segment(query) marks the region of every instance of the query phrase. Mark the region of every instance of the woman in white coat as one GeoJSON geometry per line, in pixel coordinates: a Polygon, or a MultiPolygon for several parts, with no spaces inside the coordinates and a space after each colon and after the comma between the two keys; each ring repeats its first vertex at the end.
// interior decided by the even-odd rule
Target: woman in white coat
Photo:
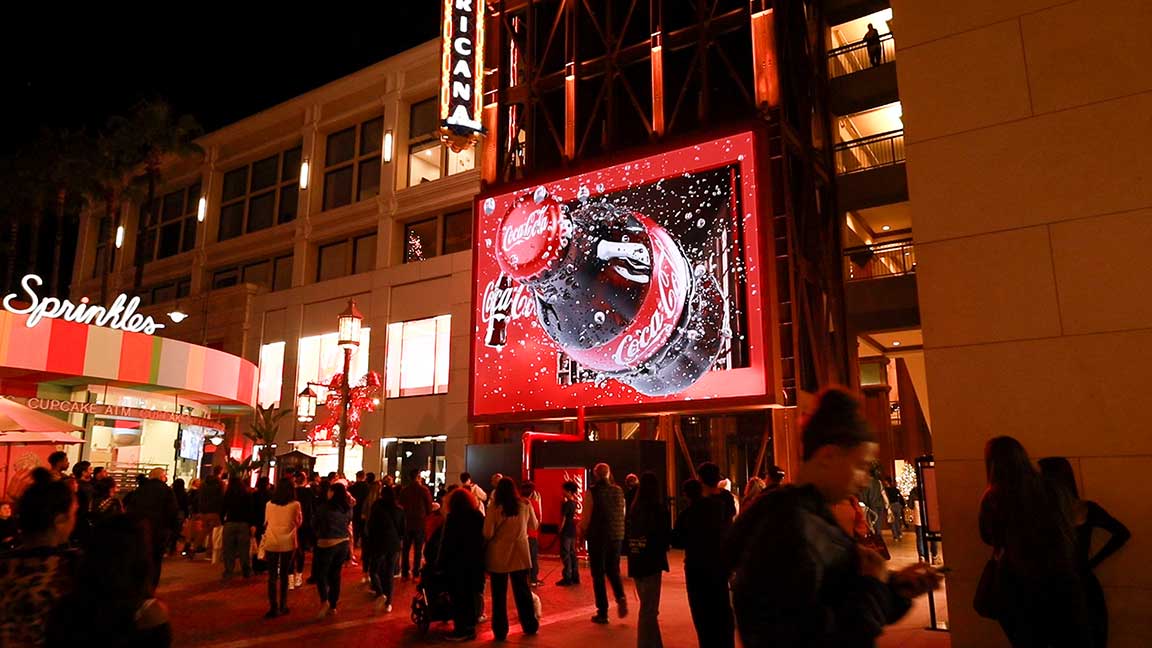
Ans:
{"type": "Polygon", "coordinates": [[[528,578],[531,565],[528,531],[538,529],[538,521],[529,502],[518,495],[513,479],[505,477],[499,481],[487,508],[484,527],[484,537],[488,542],[486,550],[486,569],[490,574],[493,602],[492,606],[491,625],[496,640],[504,640],[508,634],[507,593],[510,581],[521,627],[526,635],[535,635],[539,628],[528,578]]]}
{"type": "Polygon", "coordinates": [[[262,544],[269,575],[268,586],[268,596],[270,607],[264,618],[272,618],[288,613],[287,600],[293,558],[298,545],[297,532],[303,521],[301,504],[296,499],[296,490],[292,479],[282,476],[278,482],[273,496],[265,506],[265,526],[262,544]]]}

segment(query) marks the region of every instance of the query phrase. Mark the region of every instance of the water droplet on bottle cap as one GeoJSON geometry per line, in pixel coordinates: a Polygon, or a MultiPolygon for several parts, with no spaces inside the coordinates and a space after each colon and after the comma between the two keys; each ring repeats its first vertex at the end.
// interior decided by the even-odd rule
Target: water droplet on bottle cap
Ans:
{"type": "Polygon", "coordinates": [[[548,194],[547,190],[543,186],[539,186],[533,193],[533,200],[538,204],[542,202],[547,198],[548,194]]]}
{"type": "Polygon", "coordinates": [[[494,198],[490,197],[484,201],[483,206],[484,211],[487,216],[491,216],[494,212],[496,206],[494,198]]]}

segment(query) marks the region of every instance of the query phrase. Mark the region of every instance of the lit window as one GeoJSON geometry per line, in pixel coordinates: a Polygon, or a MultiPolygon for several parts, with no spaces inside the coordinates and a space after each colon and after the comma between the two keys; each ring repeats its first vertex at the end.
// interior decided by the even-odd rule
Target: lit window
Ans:
{"type": "Polygon", "coordinates": [[[390,398],[408,396],[443,394],[447,392],[449,376],[450,314],[433,318],[388,324],[386,396],[390,398]]]}
{"type": "Polygon", "coordinates": [[[261,347],[259,364],[260,378],[258,393],[258,404],[262,406],[270,406],[279,409],[282,388],[283,366],[285,343],[284,341],[266,344],[261,347]]]}
{"type": "MultiPolygon", "coordinates": [[[[334,375],[343,371],[343,352],[338,345],[338,333],[332,332],[327,334],[300,338],[298,348],[297,387],[295,392],[303,391],[308,382],[328,384],[334,375]]],[[[352,355],[350,372],[351,384],[355,385],[369,371],[370,328],[364,327],[361,331],[360,345],[352,355]]],[[[326,397],[326,389],[314,387],[321,405],[326,397]]]]}
{"type": "Polygon", "coordinates": [[[413,186],[437,180],[443,177],[471,170],[475,167],[475,152],[471,147],[459,153],[452,151],[441,142],[439,132],[439,107],[436,98],[426,100],[411,105],[409,118],[408,161],[408,185],[413,186]]]}

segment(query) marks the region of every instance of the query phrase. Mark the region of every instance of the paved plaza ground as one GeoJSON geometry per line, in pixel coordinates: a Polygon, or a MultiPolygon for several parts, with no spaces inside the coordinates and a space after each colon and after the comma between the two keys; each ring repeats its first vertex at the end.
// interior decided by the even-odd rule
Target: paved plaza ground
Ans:
{"type": "MultiPolygon", "coordinates": [[[[221,581],[221,568],[205,560],[189,561],[177,558],[165,562],[159,595],[170,607],[177,647],[206,646],[217,648],[288,645],[336,648],[408,646],[441,643],[450,626],[433,625],[427,636],[422,636],[408,616],[414,585],[409,581],[396,580],[394,612],[373,616],[371,595],[361,580],[360,568],[347,565],[344,574],[344,587],[338,615],[322,620],[314,619],[320,603],[313,585],[289,592],[290,615],[270,620],[262,618],[267,609],[265,575],[221,581]]],[[[591,582],[586,566],[582,566],[582,584],[578,587],[558,587],[552,584],[560,578],[560,562],[555,556],[542,556],[541,577],[548,584],[537,589],[543,603],[544,616],[538,637],[526,637],[514,622],[506,643],[531,645],[539,648],[635,646],[637,601],[631,582],[624,579],[633,610],[626,619],[617,619],[613,610],[609,626],[594,625],[588,620],[594,613],[591,582]]],[[[672,571],[664,576],[660,621],[666,648],[697,647],[686,598],[681,553],[671,553],[672,571]]],[[[948,633],[925,631],[929,619],[927,600],[921,598],[908,616],[887,631],[878,644],[883,648],[945,648],[950,645],[948,633]]],[[[892,543],[894,569],[916,560],[910,534],[900,543],[892,543]]],[[[488,624],[481,624],[478,642],[491,642],[492,634],[488,624]]],[[[938,613],[946,619],[943,591],[936,595],[938,613]]]]}

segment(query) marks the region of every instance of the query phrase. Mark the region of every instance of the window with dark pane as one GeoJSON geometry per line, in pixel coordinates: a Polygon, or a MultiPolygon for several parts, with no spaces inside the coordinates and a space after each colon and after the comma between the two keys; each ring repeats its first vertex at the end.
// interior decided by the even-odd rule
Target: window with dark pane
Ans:
{"type": "Polygon", "coordinates": [[[162,303],[176,299],[177,292],[175,283],[168,283],[155,288],[152,293],[153,303],[162,303]]]}
{"type": "Polygon", "coordinates": [[[222,198],[222,202],[228,202],[244,196],[247,192],[247,187],[248,167],[243,167],[227,173],[223,177],[222,198]]]}
{"type": "Polygon", "coordinates": [[[247,232],[249,233],[268,228],[275,222],[275,209],[276,191],[273,190],[250,198],[248,208],[247,232]]]}
{"type": "Polygon", "coordinates": [[[437,255],[437,218],[429,219],[405,225],[404,242],[404,263],[421,261],[437,255]]]}
{"type": "Polygon", "coordinates": [[[354,177],[354,167],[346,166],[337,170],[326,172],[325,177],[323,208],[327,210],[350,204],[354,177]]]}
{"type": "Polygon", "coordinates": [[[347,275],[349,271],[348,266],[350,241],[345,240],[326,245],[320,247],[317,270],[317,281],[323,281],[347,275]]]}
{"type": "Polygon", "coordinates": [[[190,289],[191,283],[190,279],[182,279],[177,282],[176,293],[177,298],[186,297],[190,295],[190,289]]]}
{"type": "Polygon", "coordinates": [[[362,123],[360,131],[360,146],[359,155],[362,156],[372,153],[380,152],[382,149],[383,136],[384,132],[383,117],[379,117],[362,123]]]}
{"type": "Polygon", "coordinates": [[[284,152],[282,160],[281,182],[294,181],[298,181],[299,177],[302,158],[302,147],[295,147],[284,152]]]}
{"type": "Polygon", "coordinates": [[[236,267],[225,270],[214,271],[212,284],[214,289],[219,289],[237,285],[239,281],[239,271],[236,267]]]}
{"type": "Polygon", "coordinates": [[[241,201],[222,207],[218,231],[218,240],[227,240],[239,236],[243,231],[243,226],[245,206],[245,202],[241,201]]]}
{"type": "Polygon", "coordinates": [[[327,137],[326,156],[326,166],[331,167],[352,160],[356,154],[356,127],[353,127],[331,134],[327,137]]]}
{"type": "Polygon", "coordinates": [[[269,287],[271,283],[271,261],[262,261],[244,266],[242,273],[242,282],[265,287],[269,287]]]}
{"type": "Polygon", "coordinates": [[[272,186],[277,183],[277,176],[279,157],[277,154],[256,162],[252,165],[250,189],[251,192],[257,192],[272,186]]]}
{"type": "Polygon", "coordinates": [[[472,243],[472,215],[471,208],[447,214],[444,217],[443,253],[447,254],[471,249],[472,243]]]}
{"type": "Polygon", "coordinates": [[[191,217],[186,217],[183,222],[183,233],[180,251],[185,252],[192,250],[195,246],[196,240],[197,221],[194,215],[191,217]]]}
{"type": "Polygon", "coordinates": [[[274,260],[272,291],[283,290],[291,287],[292,281],[292,256],[280,256],[274,260]]]}
{"type": "Polygon", "coordinates": [[[375,233],[369,235],[361,236],[354,239],[354,251],[353,274],[357,274],[369,272],[375,269],[376,261],[376,253],[377,237],[375,233]]]}
{"type": "Polygon", "coordinates": [[[183,231],[183,224],[178,221],[175,222],[165,223],[160,228],[159,243],[157,249],[157,258],[165,258],[180,253],[181,236],[183,231]]]}
{"type": "Polygon", "coordinates": [[[299,186],[294,180],[291,184],[287,184],[281,187],[279,201],[279,209],[277,222],[281,224],[295,220],[298,213],[298,206],[299,186]]]}
{"type": "Polygon", "coordinates": [[[429,99],[412,104],[410,110],[409,133],[409,139],[416,139],[421,137],[434,136],[438,128],[439,108],[437,98],[433,97],[429,99]]]}
{"type": "Polygon", "coordinates": [[[365,200],[377,196],[380,192],[381,160],[379,156],[374,156],[360,163],[359,168],[359,183],[358,200],[365,200]]]}

